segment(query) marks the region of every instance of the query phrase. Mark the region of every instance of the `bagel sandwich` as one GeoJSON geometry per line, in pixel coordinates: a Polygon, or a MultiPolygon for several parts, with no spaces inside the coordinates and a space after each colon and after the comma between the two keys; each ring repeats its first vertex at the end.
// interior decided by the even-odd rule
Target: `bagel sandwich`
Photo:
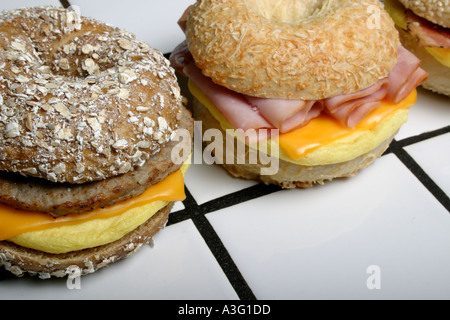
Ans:
{"type": "Polygon", "coordinates": [[[400,34],[401,44],[422,60],[422,68],[428,72],[430,76],[422,85],[426,89],[445,95],[450,96],[450,4],[448,0],[421,0],[417,1],[407,0],[384,0],[386,10],[390,13],[395,22],[400,34]]]}
{"type": "MultiPolygon", "coordinates": [[[[171,64],[180,74],[188,79],[188,85],[193,97],[194,118],[201,122],[203,134],[212,129],[223,132],[223,145],[235,138],[235,144],[225,148],[227,152],[212,151],[222,166],[235,177],[258,180],[285,188],[308,187],[338,178],[353,176],[383,154],[400,128],[407,120],[409,108],[416,103],[417,93],[416,88],[429,76],[420,66],[420,61],[400,44],[399,35],[391,18],[378,0],[321,0],[313,1],[199,0],[184,12],[178,23],[187,39],[174,49],[170,57],[171,64]],[[279,160],[276,170],[268,170],[267,158],[279,160]]],[[[205,151],[208,146],[204,139],[205,151]]]]}
{"type": "Polygon", "coordinates": [[[30,275],[42,278],[63,277],[76,271],[82,275],[92,273],[136,252],[165,226],[174,203],[185,199],[183,176],[188,167],[193,125],[192,114],[185,107],[175,73],[167,59],[158,51],[128,32],[80,15],[75,11],[47,6],[4,11],[0,16],[0,102],[0,266],[17,276],[30,275]],[[190,137],[180,142],[175,140],[181,130],[190,137]]]}

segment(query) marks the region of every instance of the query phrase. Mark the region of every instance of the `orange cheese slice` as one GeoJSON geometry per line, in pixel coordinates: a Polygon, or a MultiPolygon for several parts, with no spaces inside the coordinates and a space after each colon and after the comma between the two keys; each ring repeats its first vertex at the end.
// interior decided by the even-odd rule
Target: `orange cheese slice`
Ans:
{"type": "MultiPolygon", "coordinates": [[[[417,90],[413,90],[410,95],[398,104],[394,104],[386,100],[382,101],[381,106],[371,112],[363,121],[353,128],[348,128],[341,125],[329,115],[323,113],[305,126],[287,133],[283,133],[277,137],[279,146],[281,150],[279,155],[283,160],[290,161],[294,163],[303,162],[305,157],[317,149],[328,146],[337,141],[353,135],[357,136],[375,129],[377,125],[384,121],[400,110],[406,110],[413,106],[417,100],[417,90]]],[[[209,111],[225,130],[234,128],[221,112],[217,109],[208,97],[192,80],[187,83],[191,92],[209,111]]],[[[258,148],[258,143],[257,145],[252,147],[258,148]]],[[[360,154],[362,154],[371,150],[368,150],[360,154]]]]}
{"type": "Polygon", "coordinates": [[[144,193],[137,197],[116,204],[108,207],[96,209],[92,211],[80,214],[72,214],[64,217],[54,218],[47,214],[37,212],[21,210],[17,210],[7,205],[0,204],[0,241],[8,239],[27,232],[36,231],[65,226],[71,226],[96,219],[104,219],[119,215],[134,208],[139,207],[151,202],[160,200],[171,201],[182,201],[185,199],[184,180],[182,171],[178,170],[170,175],[162,181],[148,188],[144,193]]]}
{"type": "Polygon", "coordinates": [[[417,100],[417,91],[415,90],[405,99],[397,104],[384,100],[381,106],[372,111],[363,121],[353,128],[348,128],[341,125],[328,115],[324,114],[314,119],[306,126],[288,133],[283,134],[279,136],[279,143],[281,148],[294,160],[300,159],[313,150],[354,133],[358,131],[368,131],[374,129],[377,124],[397,110],[407,109],[413,106],[417,100]]]}

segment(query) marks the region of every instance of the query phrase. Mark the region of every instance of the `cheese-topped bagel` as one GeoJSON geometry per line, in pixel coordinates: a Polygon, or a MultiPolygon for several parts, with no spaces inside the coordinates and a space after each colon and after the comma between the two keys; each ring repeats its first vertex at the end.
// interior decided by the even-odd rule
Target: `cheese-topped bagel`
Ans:
{"type": "Polygon", "coordinates": [[[423,63],[422,68],[429,73],[429,78],[421,85],[425,88],[438,93],[450,96],[450,0],[419,0],[415,1],[405,0],[385,0],[384,2],[387,10],[393,18],[399,31],[402,45],[416,55],[423,63]]]}
{"type": "MultiPolygon", "coordinates": [[[[415,88],[426,80],[429,74],[420,68],[421,61],[401,45],[394,23],[378,0],[347,1],[327,0],[301,1],[280,0],[275,1],[239,0],[197,0],[178,21],[186,36],[186,42],[175,49],[171,56],[172,65],[181,73],[189,78],[190,89],[194,97],[194,117],[204,122],[204,129],[234,129],[245,133],[256,132],[244,136],[239,147],[224,159],[219,156],[219,161],[232,175],[280,185],[286,188],[309,186],[336,178],[350,176],[368,165],[383,153],[407,118],[408,110],[415,102],[415,88]],[[255,150],[264,153],[266,144],[280,150],[270,155],[280,160],[278,170],[270,175],[261,173],[261,163],[236,161],[242,159],[255,150]]],[[[225,143],[231,135],[226,132],[225,143]]],[[[213,150],[215,155],[220,154],[220,150],[213,150]]]]}
{"type": "Polygon", "coordinates": [[[447,0],[399,0],[405,7],[411,10],[416,14],[421,17],[426,19],[429,21],[447,28],[450,26],[450,2],[447,0]]]}
{"type": "Polygon", "coordinates": [[[198,67],[217,84],[238,92],[253,96],[268,98],[315,100],[358,91],[368,87],[387,76],[396,63],[399,40],[393,22],[377,0],[354,1],[350,0],[337,1],[331,0],[301,1],[283,0],[271,1],[249,0],[225,0],[223,1],[198,1],[189,14],[186,26],[186,35],[188,46],[198,67]]]}

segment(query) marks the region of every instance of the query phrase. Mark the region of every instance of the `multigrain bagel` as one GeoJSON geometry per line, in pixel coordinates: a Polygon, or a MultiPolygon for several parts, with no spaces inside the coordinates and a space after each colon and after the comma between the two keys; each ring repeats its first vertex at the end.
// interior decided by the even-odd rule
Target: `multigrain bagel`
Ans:
{"type": "Polygon", "coordinates": [[[5,11],[0,15],[0,266],[19,276],[27,273],[45,278],[66,276],[75,266],[83,274],[93,272],[133,253],[164,226],[174,203],[185,199],[183,177],[189,165],[188,159],[192,144],[193,122],[191,113],[185,108],[174,70],[162,54],[128,32],[81,16],[72,10],[48,6],[5,11]],[[176,139],[181,132],[183,141],[176,139]]]}
{"type": "Polygon", "coordinates": [[[149,47],[146,42],[138,40],[130,33],[61,8],[39,7],[6,11],[0,17],[0,76],[3,81],[0,87],[0,169],[57,182],[81,183],[100,180],[128,172],[142,165],[168,143],[179,122],[182,100],[173,71],[160,52],[149,47]]]}
{"type": "Polygon", "coordinates": [[[447,28],[450,27],[450,0],[399,0],[405,7],[411,10],[416,14],[434,23],[442,26],[447,28]]]}
{"type": "Polygon", "coordinates": [[[302,1],[280,0],[275,1],[247,0],[226,0],[222,1],[198,1],[188,16],[186,27],[186,38],[191,53],[197,65],[205,75],[211,78],[218,84],[235,91],[255,97],[313,100],[359,91],[372,85],[389,74],[396,62],[398,48],[400,43],[392,20],[382,7],[378,0],[354,1],[350,0],[336,1],[330,0],[302,1]]]}
{"type": "MultiPolygon", "coordinates": [[[[130,172],[106,179],[83,184],[71,185],[67,183],[57,183],[37,178],[24,177],[16,173],[0,172],[0,202],[14,207],[18,209],[44,212],[56,217],[62,216],[73,213],[82,213],[130,199],[141,194],[150,186],[158,183],[180,168],[182,164],[173,164],[172,159],[172,149],[180,143],[171,141],[155,155],[150,158],[144,165],[130,172]]],[[[193,123],[190,111],[184,110],[180,125],[193,133],[193,123]]],[[[189,140],[183,143],[190,144],[189,140]]]]}

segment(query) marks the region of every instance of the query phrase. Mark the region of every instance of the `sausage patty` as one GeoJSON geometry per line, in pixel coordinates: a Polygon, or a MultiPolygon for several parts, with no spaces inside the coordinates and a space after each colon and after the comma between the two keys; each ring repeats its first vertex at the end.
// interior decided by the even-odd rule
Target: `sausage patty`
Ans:
{"type": "MultiPolygon", "coordinates": [[[[16,173],[0,172],[0,202],[10,205],[18,209],[50,213],[54,218],[74,213],[80,213],[106,206],[135,197],[141,194],[150,186],[164,180],[167,176],[180,168],[182,164],[173,164],[172,159],[172,149],[181,142],[171,141],[158,153],[147,161],[145,165],[125,174],[99,181],[76,185],[65,183],[56,183],[38,178],[26,177],[16,173]]],[[[192,137],[193,129],[192,117],[189,111],[185,110],[179,127],[188,129],[192,137]]],[[[191,141],[184,141],[181,143],[191,143],[191,141]]]]}

